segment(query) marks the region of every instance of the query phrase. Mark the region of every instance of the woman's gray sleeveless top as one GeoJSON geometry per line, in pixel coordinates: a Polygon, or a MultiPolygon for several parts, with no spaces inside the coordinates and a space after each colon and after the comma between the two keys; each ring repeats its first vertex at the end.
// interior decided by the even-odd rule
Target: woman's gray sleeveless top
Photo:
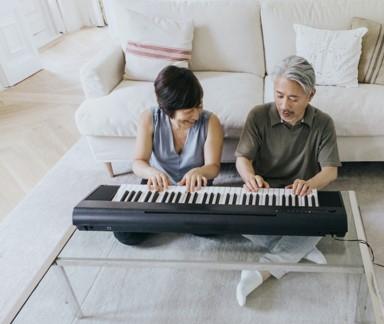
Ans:
{"type": "Polygon", "coordinates": [[[206,140],[208,129],[208,123],[211,112],[203,110],[198,121],[189,129],[184,147],[179,155],[175,150],[171,123],[169,117],[159,108],[152,108],[153,118],[153,144],[152,153],[150,161],[150,165],[168,175],[173,185],[182,179],[185,174],[192,168],[200,167],[204,165],[204,145],[206,140]]]}

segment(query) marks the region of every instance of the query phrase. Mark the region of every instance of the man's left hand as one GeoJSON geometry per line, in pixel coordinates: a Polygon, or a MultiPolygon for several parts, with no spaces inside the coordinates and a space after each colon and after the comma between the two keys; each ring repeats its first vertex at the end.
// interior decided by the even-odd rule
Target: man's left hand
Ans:
{"type": "Polygon", "coordinates": [[[294,194],[296,195],[303,196],[310,195],[308,194],[312,193],[312,189],[313,189],[309,181],[304,180],[300,179],[296,179],[293,183],[285,188],[292,189],[294,194]]]}

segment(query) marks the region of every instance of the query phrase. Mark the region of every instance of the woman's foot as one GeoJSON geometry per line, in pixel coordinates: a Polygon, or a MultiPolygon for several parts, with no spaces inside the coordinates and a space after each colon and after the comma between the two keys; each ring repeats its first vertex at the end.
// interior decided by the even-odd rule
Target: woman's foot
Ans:
{"type": "Polygon", "coordinates": [[[269,278],[271,274],[268,272],[251,271],[247,270],[243,270],[241,273],[241,277],[236,289],[236,297],[238,302],[240,306],[245,306],[247,296],[255,289],[261,285],[265,280],[269,278]]]}

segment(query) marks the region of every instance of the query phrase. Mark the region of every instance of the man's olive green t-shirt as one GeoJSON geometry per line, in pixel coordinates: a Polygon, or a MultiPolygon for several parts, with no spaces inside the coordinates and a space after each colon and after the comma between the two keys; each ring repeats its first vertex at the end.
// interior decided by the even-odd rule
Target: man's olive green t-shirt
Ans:
{"type": "Polygon", "coordinates": [[[253,161],[255,172],[262,176],[274,186],[281,186],[290,184],[296,179],[308,180],[320,171],[321,167],[332,166],[341,166],[338,152],[335,129],[333,121],[329,115],[310,105],[306,109],[303,119],[294,126],[282,121],[274,103],[269,103],[255,107],[251,110],[248,116],[235,153],[237,157],[241,156],[253,161]]]}

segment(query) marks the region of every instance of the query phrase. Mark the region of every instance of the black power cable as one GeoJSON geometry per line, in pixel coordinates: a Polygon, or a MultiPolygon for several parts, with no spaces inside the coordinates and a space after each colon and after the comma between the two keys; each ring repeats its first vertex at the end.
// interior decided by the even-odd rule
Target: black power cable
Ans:
{"type": "Polygon", "coordinates": [[[379,263],[376,263],[375,260],[374,253],[372,248],[368,242],[364,240],[356,239],[342,239],[334,237],[333,238],[334,240],[341,241],[358,242],[362,244],[364,244],[368,247],[370,255],[371,255],[371,259],[373,264],[377,266],[382,267],[384,268],[384,265],[379,263]]]}

